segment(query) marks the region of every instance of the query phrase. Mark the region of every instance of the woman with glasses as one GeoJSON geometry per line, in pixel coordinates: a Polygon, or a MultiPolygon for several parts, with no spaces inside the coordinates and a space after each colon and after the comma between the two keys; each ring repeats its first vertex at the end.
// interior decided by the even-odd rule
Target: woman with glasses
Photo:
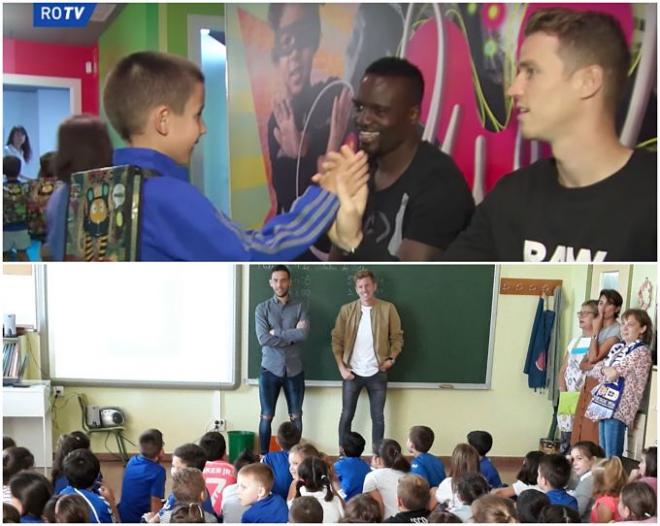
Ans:
{"type": "Polygon", "coordinates": [[[585,372],[580,369],[580,365],[588,352],[593,332],[593,322],[598,314],[598,300],[588,300],[583,303],[577,313],[579,326],[582,332],[581,336],[574,338],[569,342],[559,375],[560,388],[559,407],[557,417],[557,423],[561,433],[561,444],[560,453],[565,454],[570,451],[571,435],[576,407],[585,377],[585,372]]]}
{"type": "MultiPolygon", "coordinates": [[[[599,293],[598,308],[598,314],[593,320],[588,351],[580,364],[580,369],[585,372],[590,370],[607,356],[612,346],[620,341],[620,327],[618,318],[623,302],[623,297],[614,289],[604,289],[599,293]]],[[[570,441],[571,445],[581,441],[589,441],[599,444],[598,424],[585,416],[585,412],[591,401],[591,392],[598,383],[596,379],[587,377],[583,384],[577,404],[570,441]]]]}

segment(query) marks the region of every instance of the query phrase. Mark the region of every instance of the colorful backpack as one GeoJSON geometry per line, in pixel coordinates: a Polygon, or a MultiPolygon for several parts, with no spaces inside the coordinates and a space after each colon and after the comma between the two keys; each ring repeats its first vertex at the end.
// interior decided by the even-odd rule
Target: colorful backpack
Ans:
{"type": "Polygon", "coordinates": [[[3,225],[22,223],[27,221],[28,191],[28,184],[16,181],[3,182],[3,225]]]}
{"type": "Polygon", "coordinates": [[[36,238],[44,239],[46,235],[46,222],[45,213],[48,202],[56,186],[56,179],[50,177],[39,179],[30,183],[28,206],[27,214],[28,228],[31,237],[36,238]]]}
{"type": "Polygon", "coordinates": [[[88,261],[135,261],[139,259],[139,234],[142,185],[145,177],[154,174],[135,166],[124,165],[87,171],[72,174],[69,189],[66,230],[65,260],[88,261]]]}

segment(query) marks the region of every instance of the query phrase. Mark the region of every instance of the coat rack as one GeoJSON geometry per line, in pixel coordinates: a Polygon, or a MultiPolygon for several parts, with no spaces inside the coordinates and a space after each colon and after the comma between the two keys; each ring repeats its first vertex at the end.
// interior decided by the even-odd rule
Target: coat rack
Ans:
{"type": "Polygon", "coordinates": [[[501,278],[500,283],[500,288],[499,293],[505,295],[526,295],[541,296],[539,295],[553,296],[555,288],[562,286],[562,280],[540,279],[508,278],[501,278]]]}

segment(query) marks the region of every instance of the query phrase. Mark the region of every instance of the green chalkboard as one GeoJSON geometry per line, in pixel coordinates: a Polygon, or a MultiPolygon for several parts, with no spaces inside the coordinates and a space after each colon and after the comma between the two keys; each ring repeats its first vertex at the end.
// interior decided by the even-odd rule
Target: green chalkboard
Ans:
{"type": "MultiPolygon", "coordinates": [[[[394,303],[401,317],[404,334],[403,351],[389,374],[390,386],[418,384],[422,387],[438,387],[442,384],[459,388],[489,388],[490,367],[494,326],[496,297],[493,293],[496,276],[495,266],[488,265],[370,265],[378,280],[378,297],[394,303]]],[[[325,265],[289,265],[293,280],[291,294],[308,305],[310,316],[310,333],[303,347],[305,377],[308,384],[341,381],[331,349],[331,332],[341,305],[356,300],[352,275],[363,267],[355,265],[325,265]]],[[[250,265],[249,270],[249,303],[250,313],[248,357],[248,380],[259,379],[261,348],[256,337],[254,314],[257,304],[273,296],[273,292],[269,285],[270,266],[250,265]]]]}

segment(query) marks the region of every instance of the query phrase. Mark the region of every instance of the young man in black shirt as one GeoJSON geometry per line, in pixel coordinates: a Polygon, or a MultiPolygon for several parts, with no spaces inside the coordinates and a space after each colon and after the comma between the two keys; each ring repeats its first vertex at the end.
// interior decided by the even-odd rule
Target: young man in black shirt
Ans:
{"type": "Polygon", "coordinates": [[[470,225],[449,248],[444,255],[446,260],[553,261],[601,262],[606,261],[656,261],[657,211],[657,167],[655,154],[628,148],[620,143],[615,128],[615,111],[625,88],[630,62],[630,54],[621,28],[615,18],[602,13],[573,11],[562,7],[537,11],[529,20],[520,52],[518,72],[508,92],[515,100],[521,133],[525,138],[545,141],[551,145],[553,157],[539,161],[503,178],[478,207],[470,225]]]}
{"type": "Polygon", "coordinates": [[[345,258],[360,261],[416,261],[437,259],[442,252],[467,224],[474,209],[473,200],[463,176],[451,158],[419,137],[418,126],[424,86],[422,75],[417,67],[402,59],[387,56],[373,63],[366,70],[355,98],[355,122],[359,136],[360,148],[369,155],[371,166],[370,192],[363,222],[363,241],[353,254],[342,254],[335,248],[330,256],[334,259],[345,258]]]}

